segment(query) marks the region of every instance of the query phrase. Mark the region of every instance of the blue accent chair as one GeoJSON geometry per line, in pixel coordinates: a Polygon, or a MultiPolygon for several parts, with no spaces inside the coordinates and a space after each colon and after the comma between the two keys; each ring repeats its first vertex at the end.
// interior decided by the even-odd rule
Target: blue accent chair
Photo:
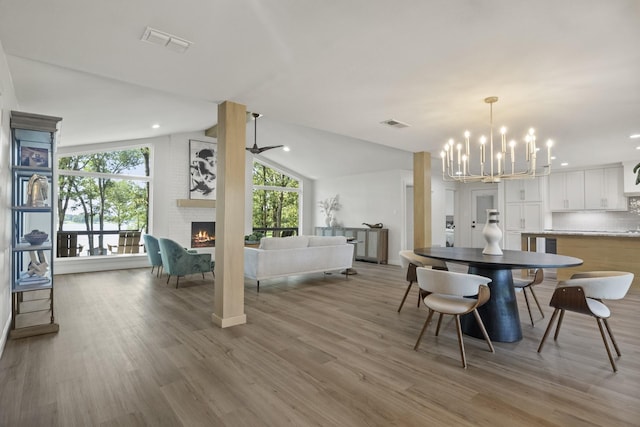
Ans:
{"type": "Polygon", "coordinates": [[[143,238],[146,251],[149,261],[152,267],[151,273],[155,272],[154,271],[155,267],[159,267],[158,268],[156,275],[158,278],[160,274],[163,267],[162,259],[161,259],[159,243],[157,238],[148,234],[144,234],[143,238]]]}
{"type": "Polygon", "coordinates": [[[164,270],[168,275],[167,283],[169,283],[170,277],[174,275],[177,276],[176,287],[178,289],[179,278],[189,274],[202,273],[204,280],[204,273],[213,272],[213,265],[210,253],[194,253],[186,249],[176,242],[172,240],[164,238],[159,238],[160,253],[164,270]]]}

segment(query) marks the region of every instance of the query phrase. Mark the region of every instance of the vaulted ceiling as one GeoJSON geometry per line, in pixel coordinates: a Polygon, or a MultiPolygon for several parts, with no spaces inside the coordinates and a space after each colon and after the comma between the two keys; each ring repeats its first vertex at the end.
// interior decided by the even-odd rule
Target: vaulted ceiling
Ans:
{"type": "MultiPolygon", "coordinates": [[[[507,126],[518,140],[533,125],[541,139],[554,138],[557,162],[566,161],[572,166],[611,163],[640,157],[640,140],[628,138],[640,132],[640,5],[637,0],[540,0],[536,1],[468,0],[404,0],[393,2],[378,0],[325,1],[297,0],[263,1],[193,0],[175,1],[0,0],[0,40],[6,53],[21,110],[63,116],[63,143],[69,145],[147,137],[155,134],[202,130],[216,124],[217,103],[229,99],[264,115],[265,131],[259,130],[260,145],[283,144],[292,145],[297,170],[311,168],[339,157],[353,165],[362,163],[362,154],[381,145],[408,152],[430,151],[436,156],[449,137],[460,139],[467,128],[476,136],[488,132],[488,107],[482,99],[494,95],[501,99],[494,107],[494,123],[507,126]],[[140,40],[148,26],[193,42],[187,52],[180,53],[140,40]],[[379,123],[390,118],[410,124],[399,130],[379,123]],[[331,145],[323,146],[325,139],[319,130],[338,135],[331,145]],[[353,151],[340,142],[358,140],[353,151]],[[270,135],[268,130],[288,128],[289,132],[270,135]]],[[[286,165],[292,155],[274,149],[266,155],[286,165]]],[[[388,148],[381,148],[383,155],[407,159],[388,148]]]]}

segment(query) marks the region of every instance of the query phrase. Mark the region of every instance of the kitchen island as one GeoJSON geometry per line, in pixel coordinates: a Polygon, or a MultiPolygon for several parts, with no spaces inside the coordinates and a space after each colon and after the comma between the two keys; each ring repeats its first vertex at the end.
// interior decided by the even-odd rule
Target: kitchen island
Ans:
{"type": "Polygon", "coordinates": [[[574,273],[580,271],[592,271],[605,270],[626,271],[634,274],[633,288],[640,289],[640,232],[598,232],[545,230],[540,232],[523,232],[521,236],[522,251],[536,251],[536,238],[552,239],[556,241],[556,254],[580,258],[584,261],[581,266],[562,269],[558,270],[557,276],[558,280],[566,280],[574,273]]]}

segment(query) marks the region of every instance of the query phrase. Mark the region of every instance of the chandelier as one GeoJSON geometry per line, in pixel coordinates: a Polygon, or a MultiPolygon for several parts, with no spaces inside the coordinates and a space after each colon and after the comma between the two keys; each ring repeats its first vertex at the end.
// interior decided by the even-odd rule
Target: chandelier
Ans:
{"type": "Polygon", "coordinates": [[[549,175],[551,167],[551,148],[554,141],[548,140],[546,144],[547,150],[547,164],[537,171],[537,160],[539,149],[536,144],[536,135],[532,127],[524,137],[524,153],[518,161],[516,157],[516,140],[511,140],[507,143],[506,130],[505,126],[500,129],[501,140],[494,148],[493,131],[493,104],[498,101],[498,97],[492,96],[483,100],[490,105],[490,131],[488,140],[484,135],[479,138],[478,160],[472,160],[473,156],[470,145],[470,131],[464,131],[464,144],[450,139],[441,152],[443,180],[448,181],[497,183],[504,179],[519,179],[532,178],[539,176],[549,175]],[[516,171],[516,161],[520,169],[516,171]],[[521,166],[523,161],[526,166],[521,166]]]}

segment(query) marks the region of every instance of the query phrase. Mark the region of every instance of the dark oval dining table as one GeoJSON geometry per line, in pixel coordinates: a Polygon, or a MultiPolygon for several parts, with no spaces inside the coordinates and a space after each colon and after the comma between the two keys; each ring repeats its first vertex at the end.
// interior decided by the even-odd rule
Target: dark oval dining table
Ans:
{"type": "MultiPolygon", "coordinates": [[[[503,255],[485,255],[482,248],[447,247],[414,248],[414,254],[440,260],[468,265],[468,273],[487,277],[493,280],[489,283],[490,293],[490,300],[478,309],[488,334],[492,340],[499,342],[514,342],[522,339],[522,333],[513,283],[512,269],[559,268],[577,266],[584,262],[580,259],[568,256],[534,252],[510,250],[503,250],[503,255]]],[[[462,316],[462,329],[465,334],[483,339],[483,335],[473,315],[462,316]]]]}

